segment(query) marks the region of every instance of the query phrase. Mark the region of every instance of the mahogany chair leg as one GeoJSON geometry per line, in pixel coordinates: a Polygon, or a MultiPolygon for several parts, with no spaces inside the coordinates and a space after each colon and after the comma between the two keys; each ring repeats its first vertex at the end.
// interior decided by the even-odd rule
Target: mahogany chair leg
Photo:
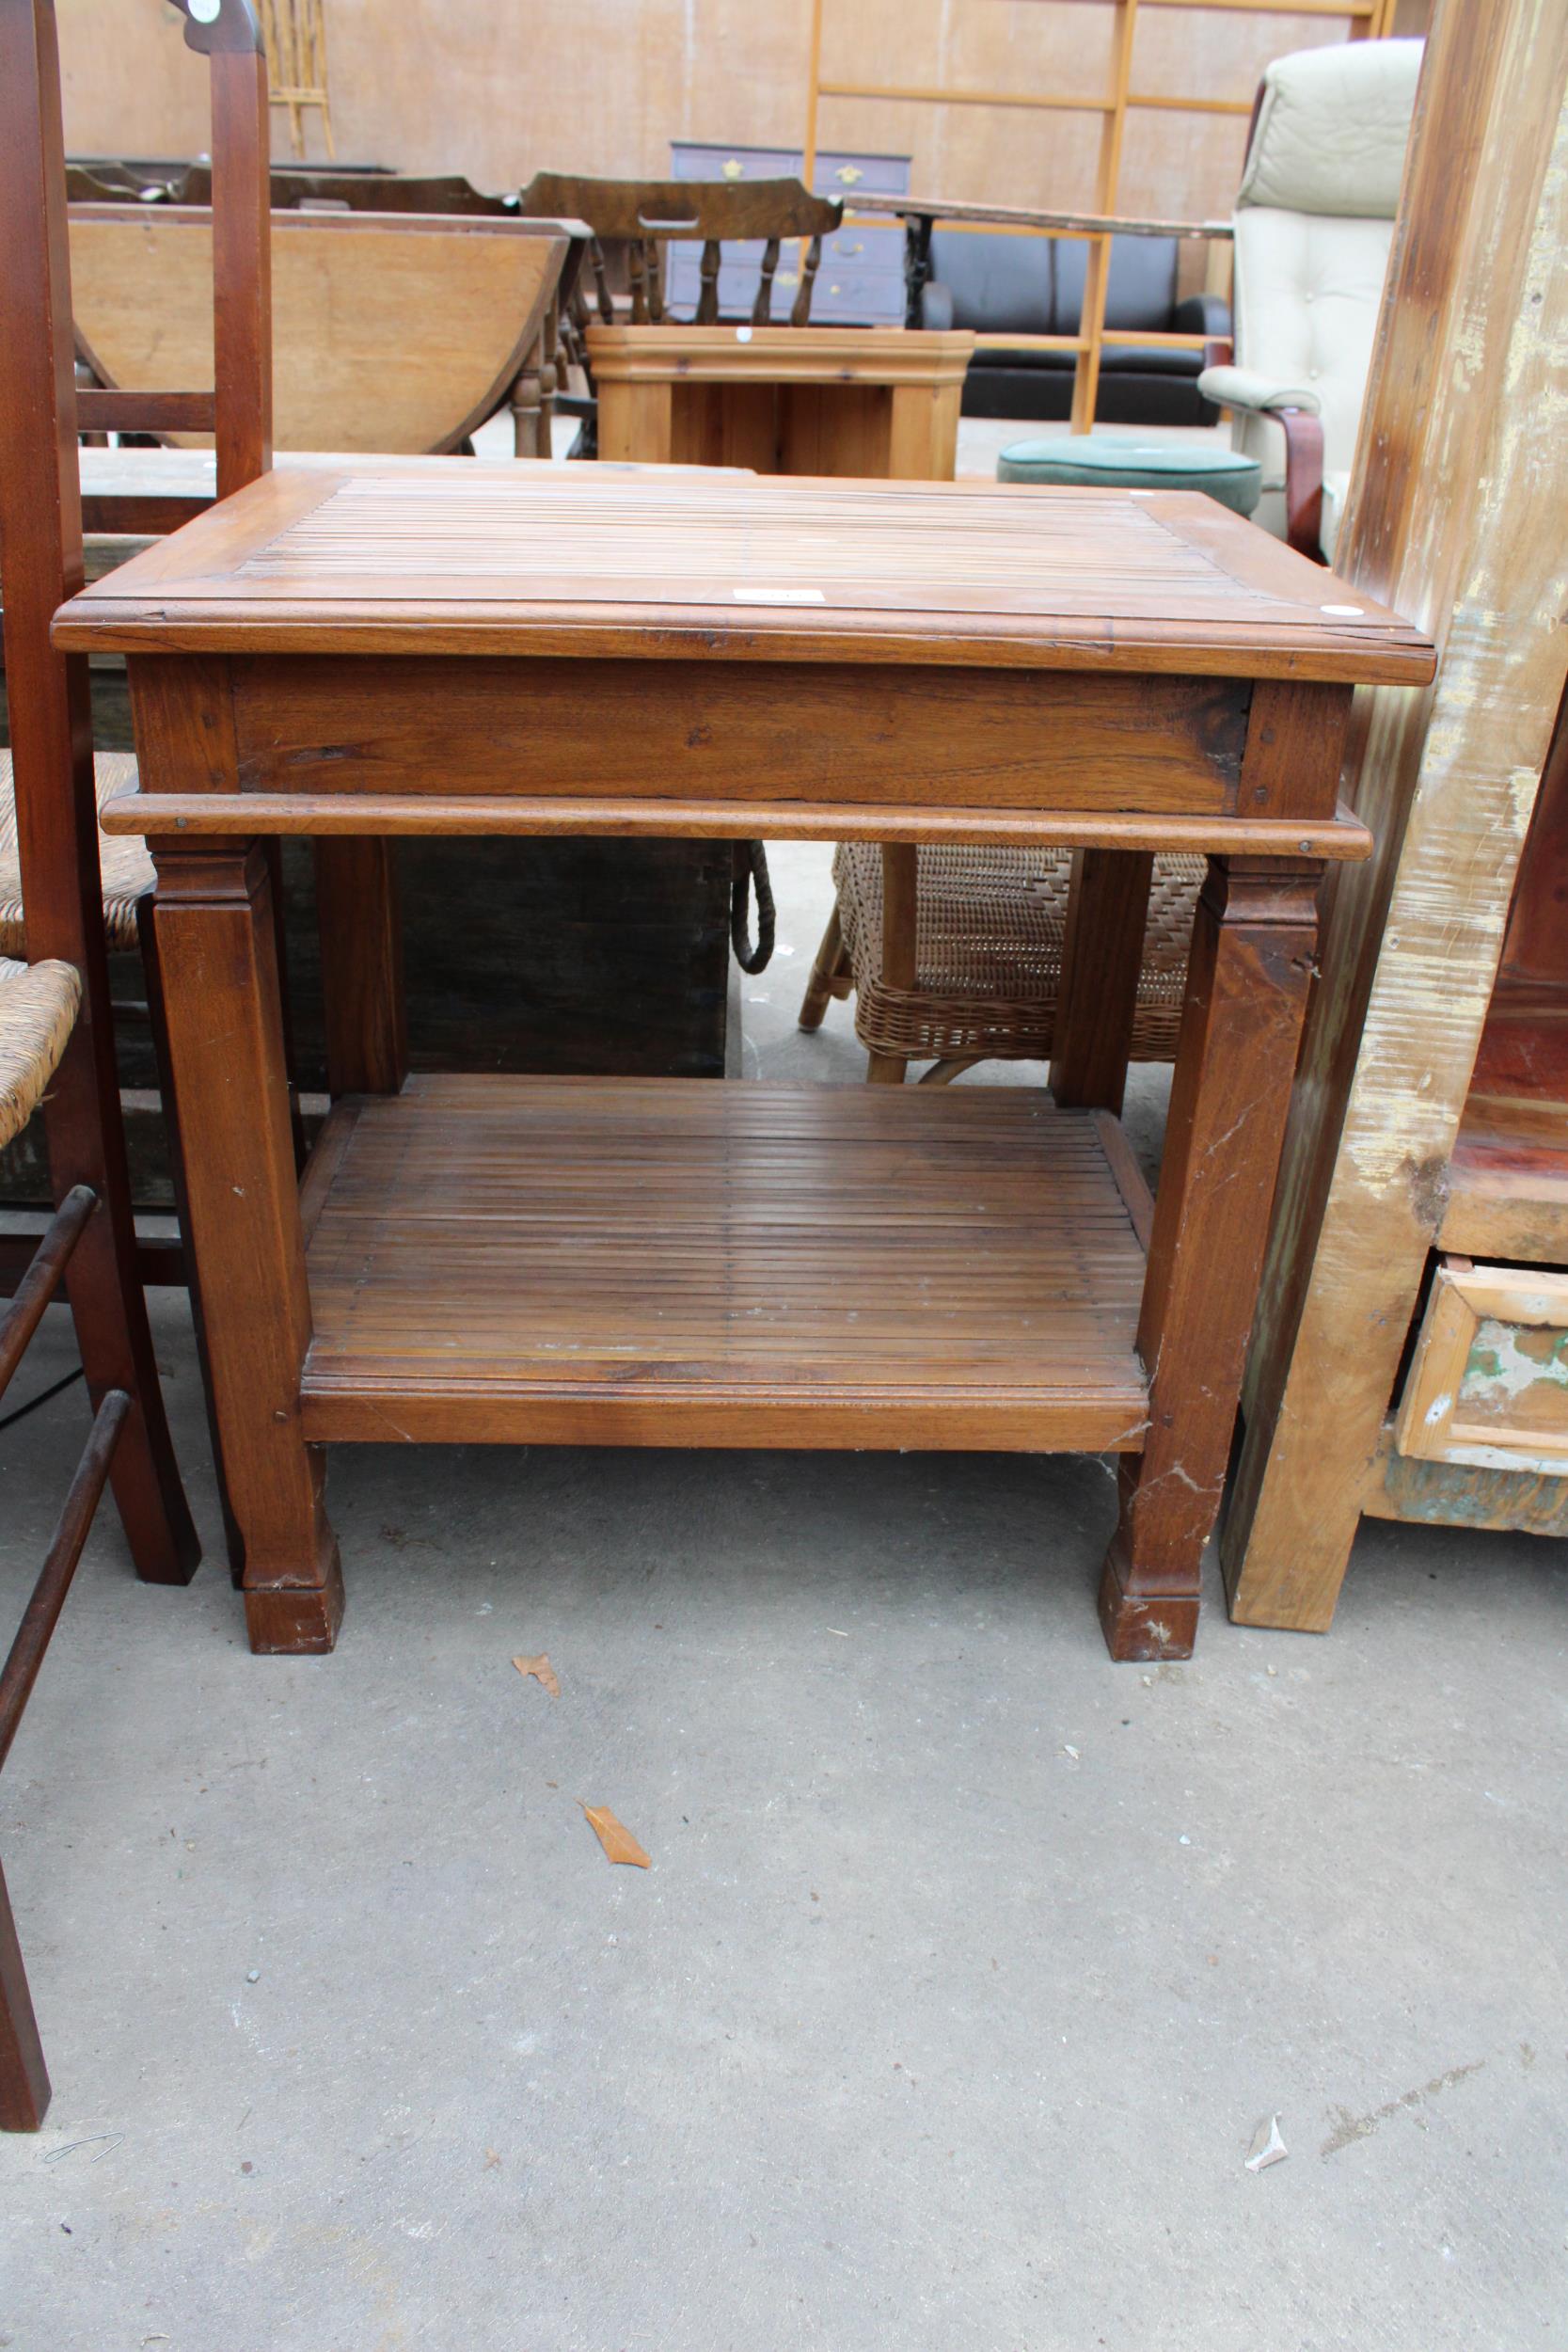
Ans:
{"type": "Polygon", "coordinates": [[[543,345],[538,342],[531,348],[524,365],[511,388],[510,401],[514,428],[514,457],[533,460],[549,455],[546,436],[543,345]]]}
{"type": "MultiPolygon", "coordinates": [[[[133,1402],[123,1391],[110,1391],[98,1409],[39,1576],[0,1673],[0,1766],[8,1753],[78,1565],[119,1445],[126,1431],[133,1402]]],[[[0,2129],[38,2130],[49,2102],[50,2088],[8,1893],[0,1874],[0,2129]]],[[[71,1221],[69,1207],[55,1226],[62,1248],[47,1241],[36,1263],[49,1271],[37,1297],[45,1298],[85,1230],[71,1221]]],[[[36,1313],[24,1309],[11,1337],[13,1363],[36,1322],[36,1313]]]]}
{"type": "Polygon", "coordinates": [[[4,638],[22,884],[29,958],[71,962],[83,979],[83,1009],[42,1108],[55,1200],[85,1185],[100,1201],[74,1251],[69,1297],[94,1409],[116,1389],[133,1398],[131,1415],[114,1459],[113,1491],[138,1575],[150,1582],[187,1583],[200,1556],[169,1438],[140,1277],[117,1073],[98,859],[87,663],[55,653],[49,639],[53,611],[83,580],[80,505],[75,494],[75,416],[70,394],[71,304],[54,11],[35,2],[0,7],[0,91],[6,102],[5,139],[0,144],[0,314],[7,322],[0,342],[0,527],[5,538],[4,638]]]}
{"type": "Polygon", "coordinates": [[[0,1870],[0,2131],[27,2132],[40,2130],[50,2101],[51,2088],[4,1875],[0,1870]]]}
{"type": "Polygon", "coordinates": [[[1317,935],[1315,883],[1321,868],[1214,858],[1198,904],[1137,1342],[1150,1379],[1149,1426],[1142,1455],[1121,1457],[1119,1520],[1102,1569],[1099,1612],[1111,1655],[1119,1661],[1189,1657],[1197,1621],[1201,1555],[1215,1518],[1227,1468],[1317,935]]]}
{"type": "Polygon", "coordinates": [[[229,1493],[245,1549],[244,1587],[251,1646],[258,1652],[314,1653],[331,1649],[343,1606],[338,1548],[324,1508],[325,1454],[300,1435],[299,1379],[311,1331],[303,1234],[293,1154],[269,875],[261,846],[254,841],[159,840],[153,846],[160,879],[153,918],[176,1100],[203,1105],[198,1128],[186,1124],[184,1164],[191,1259],[205,1306],[210,1368],[229,1493]]]}
{"type": "Polygon", "coordinates": [[[839,912],[835,904],[827,925],[812,968],[797,1024],[803,1030],[814,1031],[820,1026],[831,999],[847,997],[852,988],[847,953],[844,944],[839,912]]]}
{"type": "Polygon", "coordinates": [[[56,1199],[84,1184],[100,1198],[73,1255],[68,1295],[93,1409],[113,1391],[123,1391],[132,1400],[127,1423],[115,1454],[110,1483],[137,1576],[145,1581],[184,1586],[200,1565],[200,1544],[180,1478],[162,1395],[139,1265],[112,1042],[106,966],[85,941],[84,1002],[87,1010],[67,1050],[42,1113],[56,1199]],[[107,1056],[84,1032],[99,1008],[107,1056]]]}

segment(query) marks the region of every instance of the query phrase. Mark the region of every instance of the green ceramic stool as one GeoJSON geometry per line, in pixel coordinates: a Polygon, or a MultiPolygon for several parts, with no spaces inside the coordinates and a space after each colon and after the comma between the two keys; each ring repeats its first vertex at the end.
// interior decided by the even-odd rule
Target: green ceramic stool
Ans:
{"type": "Polygon", "coordinates": [[[999,482],[1029,485],[1202,491],[1242,516],[1251,516],[1259,501],[1260,463],[1224,448],[1194,442],[1163,442],[1129,435],[1095,434],[1018,441],[1002,451],[997,469],[999,482]]]}

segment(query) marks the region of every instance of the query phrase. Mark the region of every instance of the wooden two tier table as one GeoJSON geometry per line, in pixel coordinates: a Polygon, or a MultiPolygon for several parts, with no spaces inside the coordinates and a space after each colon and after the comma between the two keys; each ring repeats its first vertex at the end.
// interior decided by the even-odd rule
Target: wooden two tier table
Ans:
{"type": "Polygon", "coordinates": [[[105,821],[150,836],[159,869],[156,924],[211,1374],[255,1649],[327,1649],[342,1609],[339,1550],[323,1505],[325,1447],[353,1441],[1113,1451],[1121,1456],[1119,1519],[1102,1572],[1101,1616],[1116,1657],[1183,1657],[1195,1638],[1200,1556],[1220,1495],[1316,932],[1315,888],[1324,865],[1369,847],[1336,796],[1353,684],[1428,679],[1433,652],[1418,633],[1200,496],[774,479],[629,477],[578,467],[479,478],[289,472],[259,481],[73,599],[55,622],[62,646],[128,656],[141,785],[105,821]],[[404,1074],[389,836],[593,833],[1068,844],[1081,851],[1053,1092],[404,1074]],[[1207,851],[1159,1194],[1151,1204],[1117,1120],[1152,852],[1207,851]],[[317,835],[332,919],[323,936],[334,1107],[300,1179],[293,1143],[264,836],[317,835]]]}

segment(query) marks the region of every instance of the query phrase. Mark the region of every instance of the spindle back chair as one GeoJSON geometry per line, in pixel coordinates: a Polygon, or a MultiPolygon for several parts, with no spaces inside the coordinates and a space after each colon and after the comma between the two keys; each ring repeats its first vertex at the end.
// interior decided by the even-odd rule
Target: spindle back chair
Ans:
{"type": "Polygon", "coordinates": [[[610,325],[616,318],[604,251],[606,243],[624,243],[627,250],[632,325],[660,324],[666,319],[663,248],[673,241],[702,242],[701,289],[695,324],[719,324],[719,277],[722,245],[731,241],[765,239],[760,282],[749,323],[761,326],[771,323],[771,294],[784,240],[808,239],[790,325],[808,325],[814,282],[820,263],[822,238],[842,224],[842,200],[815,196],[793,177],[741,183],[614,180],[544,170],[520,192],[519,209],[524,217],[572,217],[585,221],[594,236],[589,254],[600,320],[610,325]]]}
{"type": "MultiPolygon", "coordinates": [[[[165,1416],[145,1297],[143,1251],[135,1232],[116,1068],[107,958],[108,930],[123,917],[119,876],[107,904],[100,851],[87,662],[51,644],[53,614],[84,582],[78,431],[214,431],[220,496],[238,488],[270,465],[270,313],[267,263],[267,76],[249,0],[182,0],[187,45],[211,59],[214,160],[214,388],[198,391],[78,392],[74,368],[58,50],[53,0],[0,0],[0,530],[9,748],[6,780],[13,803],[19,960],[0,961],[0,1146],[41,1109],[55,1211],[23,1264],[32,1236],[8,1235],[0,1288],[14,1295],[0,1325],[0,1387],[8,1378],[51,1297],[66,1283],[94,1418],[87,1450],[0,1681],[0,1760],[14,1735],[104,1485],[110,1484],[138,1576],[154,1582],[187,1583],[201,1557],[165,1416]]],[[[8,1898],[0,1885],[0,2128],[38,2128],[50,2092],[8,1898]]]]}

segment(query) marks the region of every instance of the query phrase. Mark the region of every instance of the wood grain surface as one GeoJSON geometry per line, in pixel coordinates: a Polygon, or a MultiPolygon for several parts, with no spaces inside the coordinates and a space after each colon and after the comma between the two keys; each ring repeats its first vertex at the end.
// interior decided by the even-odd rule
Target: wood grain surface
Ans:
{"type": "MultiPolygon", "coordinates": [[[[536,339],[568,250],[568,237],[553,224],[477,216],[278,212],[272,215],[274,442],[279,449],[418,452],[450,450],[503,400],[536,339]]],[[[71,267],[78,348],[106,384],[123,391],[202,386],[214,380],[212,214],[202,208],[109,204],[71,207],[71,267]]]]}
{"type": "Polygon", "coordinates": [[[672,1082],[414,1077],[402,1096],[341,1104],[317,1146],[329,1172],[306,1189],[313,1341],[302,1375],[302,1427],[309,1438],[653,1443],[1136,1448],[1145,1423],[1145,1382],[1132,1344],[1144,1277],[1144,1255],[1093,1119],[1021,1090],[927,1091],[672,1082]]]}
{"type": "Polygon", "coordinates": [[[1026,488],[1016,485],[614,474],[576,468],[475,469],[464,481],[410,475],[277,473],[199,517],[72,600],[56,619],[56,642],[74,650],[483,651],[1031,666],[1418,683],[1432,675],[1433,653],[1422,634],[1199,494],[1026,488]]]}
{"type": "Polygon", "coordinates": [[[364,656],[343,664],[288,655],[228,664],[241,790],[424,794],[436,777],[446,793],[528,796],[879,803],[1230,812],[1236,804],[1247,716],[1245,689],[1227,680],[938,669],[928,673],[818,663],[806,673],[776,661],[705,671],[686,663],[565,660],[364,656]]]}
{"type": "Polygon", "coordinates": [[[902,328],[816,326],[804,327],[665,325],[641,326],[589,326],[585,339],[594,378],[601,392],[611,383],[750,382],[891,386],[961,386],[975,341],[968,331],[913,331],[902,328]]]}

